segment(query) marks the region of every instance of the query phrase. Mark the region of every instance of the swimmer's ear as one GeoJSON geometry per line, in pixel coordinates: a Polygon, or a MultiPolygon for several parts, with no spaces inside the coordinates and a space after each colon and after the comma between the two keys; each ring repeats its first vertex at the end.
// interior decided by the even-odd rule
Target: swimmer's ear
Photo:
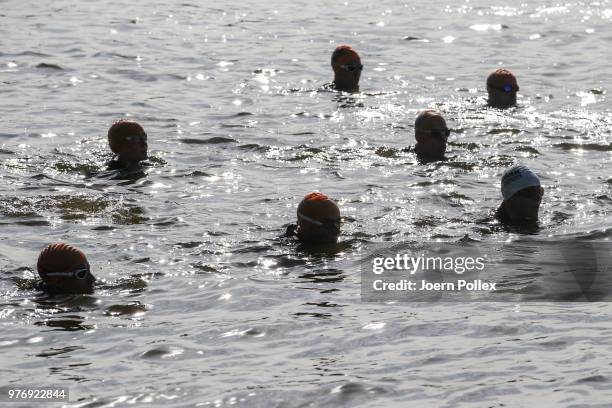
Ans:
{"type": "Polygon", "coordinates": [[[540,186],[540,196],[542,197],[544,194],[544,188],[540,186]]]}
{"type": "Polygon", "coordinates": [[[415,132],[415,138],[417,142],[421,142],[423,138],[422,139],[422,135],[421,135],[417,132],[415,132]]]}

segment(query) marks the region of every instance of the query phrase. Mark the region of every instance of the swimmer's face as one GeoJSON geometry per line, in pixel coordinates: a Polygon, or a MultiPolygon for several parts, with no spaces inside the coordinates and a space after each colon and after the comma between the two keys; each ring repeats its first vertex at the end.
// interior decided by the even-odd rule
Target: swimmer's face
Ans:
{"type": "Polygon", "coordinates": [[[516,105],[517,98],[517,94],[519,87],[515,81],[517,80],[507,79],[505,80],[493,81],[493,84],[487,86],[488,96],[488,102],[489,106],[502,109],[508,108],[516,105]]]}
{"type": "Polygon", "coordinates": [[[71,294],[82,294],[93,293],[93,286],[95,282],[95,277],[91,274],[89,264],[86,261],[69,271],[51,271],[41,276],[47,287],[50,293],[71,294]]]}
{"type": "Polygon", "coordinates": [[[438,160],[444,158],[448,139],[450,132],[443,117],[438,115],[434,115],[425,118],[419,126],[415,128],[415,137],[417,141],[417,152],[426,158],[438,160]]]}
{"type": "Polygon", "coordinates": [[[355,54],[341,56],[333,65],[334,75],[334,83],[338,90],[348,92],[358,92],[359,88],[359,83],[360,77],[363,67],[359,56],[355,54]]]}
{"type": "Polygon", "coordinates": [[[130,134],[124,136],[122,134],[118,147],[117,153],[121,161],[132,162],[136,163],[141,161],[147,159],[148,146],[146,132],[130,134]]]}
{"type": "Polygon", "coordinates": [[[535,186],[522,189],[505,201],[505,209],[512,220],[531,223],[536,223],[538,219],[539,210],[544,191],[541,186],[535,186]]]}

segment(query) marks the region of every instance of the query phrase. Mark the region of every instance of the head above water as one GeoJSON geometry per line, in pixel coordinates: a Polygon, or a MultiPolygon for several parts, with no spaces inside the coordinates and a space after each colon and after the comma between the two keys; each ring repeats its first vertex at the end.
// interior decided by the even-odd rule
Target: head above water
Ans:
{"type": "Polygon", "coordinates": [[[334,51],[331,58],[331,65],[334,72],[334,77],[333,84],[337,90],[347,92],[359,92],[359,83],[361,72],[363,68],[360,57],[354,49],[347,45],[339,45],[334,51]]]}
{"type": "Polygon", "coordinates": [[[46,246],[40,253],[37,264],[37,269],[40,277],[44,283],[48,292],[54,294],[75,294],[92,293],[95,280],[90,271],[90,266],[84,253],[77,248],[63,243],[54,243],[46,246]]]}
{"type": "Polygon", "coordinates": [[[108,130],[108,140],[111,151],[117,155],[120,162],[124,165],[133,165],[147,158],[147,151],[148,147],[147,140],[147,135],[141,125],[134,121],[123,119],[114,123],[108,130]]]}
{"type": "Polygon", "coordinates": [[[502,195],[504,200],[502,205],[506,215],[512,223],[537,223],[539,210],[544,191],[537,175],[528,168],[522,165],[514,165],[506,170],[502,175],[501,186],[502,195]]]}
{"type": "Polygon", "coordinates": [[[415,136],[416,142],[415,150],[420,159],[430,161],[440,160],[444,159],[448,137],[450,133],[445,120],[439,112],[432,110],[423,110],[417,117],[415,121],[415,136]]]}
{"type": "Polygon", "coordinates": [[[488,76],[487,80],[488,104],[492,107],[504,109],[516,105],[516,98],[519,88],[516,77],[507,69],[500,68],[495,70],[488,76]]]}
{"type": "Polygon", "coordinates": [[[339,208],[336,203],[329,199],[326,195],[319,192],[314,192],[305,196],[297,208],[297,229],[296,233],[301,242],[306,243],[315,243],[322,244],[335,243],[340,233],[340,225],[341,221],[339,208]]]}

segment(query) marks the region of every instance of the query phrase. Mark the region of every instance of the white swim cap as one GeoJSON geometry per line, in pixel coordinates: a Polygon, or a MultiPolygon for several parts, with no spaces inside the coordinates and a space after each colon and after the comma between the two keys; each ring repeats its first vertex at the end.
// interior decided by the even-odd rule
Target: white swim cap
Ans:
{"type": "Polygon", "coordinates": [[[540,186],[540,180],[530,169],[522,165],[514,165],[506,170],[502,175],[501,186],[502,195],[505,201],[514,195],[514,194],[523,189],[529,187],[540,186]]]}

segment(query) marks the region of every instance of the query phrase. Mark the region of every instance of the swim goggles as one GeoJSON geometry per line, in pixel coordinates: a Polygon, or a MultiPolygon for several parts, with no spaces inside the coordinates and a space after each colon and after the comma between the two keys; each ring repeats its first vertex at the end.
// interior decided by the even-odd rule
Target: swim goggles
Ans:
{"type": "Polygon", "coordinates": [[[145,133],[141,134],[128,135],[123,139],[127,142],[146,142],[147,140],[147,134],[145,133]]]}
{"type": "Polygon", "coordinates": [[[361,64],[344,64],[339,67],[347,71],[352,72],[356,70],[360,70],[359,71],[363,70],[363,65],[361,64]]]}
{"type": "Polygon", "coordinates": [[[333,229],[338,230],[341,224],[341,218],[336,218],[334,219],[330,218],[326,218],[322,221],[319,221],[298,212],[298,217],[315,225],[329,229],[333,229]]]}
{"type": "Polygon", "coordinates": [[[70,272],[51,272],[44,275],[47,276],[59,276],[72,277],[83,280],[84,279],[88,276],[89,272],[90,272],[88,267],[86,267],[70,272]]]}
{"type": "Polygon", "coordinates": [[[513,195],[513,197],[515,196],[525,198],[537,199],[541,199],[543,194],[543,191],[540,186],[529,186],[531,187],[526,187],[520,190],[513,195]]]}
{"type": "Polygon", "coordinates": [[[449,128],[441,129],[423,129],[419,128],[418,130],[423,133],[426,134],[439,138],[448,138],[451,132],[449,128]]]}
{"type": "Polygon", "coordinates": [[[500,90],[504,92],[505,93],[518,92],[520,88],[519,87],[518,85],[514,85],[506,84],[507,85],[499,86],[492,86],[491,88],[500,90]]]}

